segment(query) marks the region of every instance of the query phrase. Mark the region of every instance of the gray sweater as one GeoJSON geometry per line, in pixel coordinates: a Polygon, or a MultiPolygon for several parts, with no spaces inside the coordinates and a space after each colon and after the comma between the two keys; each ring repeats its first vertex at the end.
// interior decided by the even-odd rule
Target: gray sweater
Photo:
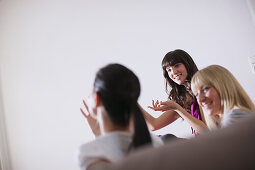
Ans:
{"type": "Polygon", "coordinates": [[[231,109],[231,110],[224,114],[223,120],[222,123],[222,127],[224,127],[229,126],[229,125],[234,123],[240,119],[247,117],[250,113],[240,109],[231,109]]]}

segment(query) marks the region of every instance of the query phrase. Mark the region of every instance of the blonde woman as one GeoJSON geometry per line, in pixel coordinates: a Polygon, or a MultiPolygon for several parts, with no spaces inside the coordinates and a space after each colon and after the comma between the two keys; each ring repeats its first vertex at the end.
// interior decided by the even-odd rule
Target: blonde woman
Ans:
{"type": "Polygon", "coordinates": [[[235,122],[239,119],[247,116],[255,111],[255,106],[254,104],[245,91],[239,83],[231,73],[225,68],[221,66],[217,65],[211,65],[197,72],[193,77],[191,83],[191,88],[195,96],[205,115],[206,122],[210,130],[219,127],[224,127],[235,122]]]}

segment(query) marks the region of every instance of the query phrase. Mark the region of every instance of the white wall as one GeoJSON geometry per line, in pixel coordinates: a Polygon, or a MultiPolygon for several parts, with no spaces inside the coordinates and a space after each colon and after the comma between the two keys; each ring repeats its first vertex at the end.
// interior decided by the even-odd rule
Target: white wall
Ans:
{"type": "MultiPolygon", "coordinates": [[[[244,87],[255,103],[255,75],[251,73],[248,61],[249,56],[255,55],[255,30],[246,0],[168,0],[155,1],[151,0],[142,1],[132,0],[125,1],[113,0],[104,1],[94,0],[72,0],[68,1],[60,0],[38,0],[34,1],[22,0],[0,0],[0,62],[4,108],[11,160],[13,169],[18,170],[61,170],[78,169],[76,162],[76,150],[81,143],[92,140],[93,136],[79,110],[83,98],[90,94],[93,80],[96,71],[102,66],[111,62],[119,62],[129,67],[139,76],[142,86],[140,101],[141,105],[145,107],[151,103],[151,99],[167,99],[164,89],[164,83],[160,63],[166,52],[179,48],[186,50],[193,58],[200,69],[211,64],[219,64],[224,66],[232,72],[244,87]]],[[[183,126],[176,122],[177,130],[171,126],[168,131],[181,136],[191,132],[188,125],[183,126]]]]}
{"type": "Polygon", "coordinates": [[[2,89],[1,84],[2,86],[1,80],[1,76],[0,79],[0,170],[7,170],[11,169],[10,159],[9,155],[8,138],[6,132],[6,124],[4,112],[4,108],[2,96],[2,89]]]}

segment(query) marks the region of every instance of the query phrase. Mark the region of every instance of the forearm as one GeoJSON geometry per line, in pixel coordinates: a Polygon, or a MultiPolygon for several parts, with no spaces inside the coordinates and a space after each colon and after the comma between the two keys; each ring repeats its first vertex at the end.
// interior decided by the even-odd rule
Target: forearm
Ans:
{"type": "Polygon", "coordinates": [[[179,118],[179,115],[173,110],[169,110],[165,112],[163,112],[160,116],[156,118],[152,116],[146,111],[142,108],[140,107],[146,121],[150,129],[150,130],[154,131],[162,128],[168,125],[173,122],[178,118],[179,118]]]}
{"type": "Polygon", "coordinates": [[[202,121],[196,118],[189,113],[184,109],[181,107],[179,107],[176,109],[175,110],[184,120],[190,124],[190,126],[198,132],[200,133],[203,132],[203,131],[208,129],[207,125],[202,121]]]}
{"type": "Polygon", "coordinates": [[[153,126],[154,130],[153,128],[154,131],[162,128],[170,124],[180,117],[177,112],[176,112],[173,110],[170,110],[163,112],[159,117],[155,118],[153,126]]]}
{"type": "Polygon", "coordinates": [[[139,106],[144,117],[146,121],[146,123],[147,123],[150,130],[154,131],[155,127],[154,127],[156,119],[156,118],[152,116],[145,110],[139,105],[139,106]]]}

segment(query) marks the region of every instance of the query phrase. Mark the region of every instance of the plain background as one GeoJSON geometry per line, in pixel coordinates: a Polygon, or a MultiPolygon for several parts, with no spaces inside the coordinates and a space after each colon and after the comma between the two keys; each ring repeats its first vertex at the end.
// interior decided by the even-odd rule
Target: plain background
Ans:
{"type": "MultiPolygon", "coordinates": [[[[247,1],[243,0],[150,0],[143,1],[133,0],[124,1],[120,0],[49,0],[0,0],[0,34],[1,110],[1,128],[9,147],[10,160],[5,159],[6,163],[10,162],[13,170],[60,170],[78,169],[77,160],[77,149],[82,143],[92,140],[93,136],[85,120],[78,109],[82,106],[82,99],[91,93],[95,72],[101,67],[109,63],[117,62],[125,65],[134,71],[140,79],[142,90],[139,102],[147,111],[152,99],[166,100],[167,96],[165,92],[161,66],[161,61],[166,53],[179,48],[189,52],[200,69],[211,64],[219,64],[230,70],[255,102],[255,76],[252,72],[247,58],[255,55],[255,25],[247,1]]],[[[190,127],[184,122],[178,121],[155,134],[173,133],[181,137],[190,136],[190,127]]],[[[158,116],[159,113],[150,111],[151,115],[158,116]]]]}

